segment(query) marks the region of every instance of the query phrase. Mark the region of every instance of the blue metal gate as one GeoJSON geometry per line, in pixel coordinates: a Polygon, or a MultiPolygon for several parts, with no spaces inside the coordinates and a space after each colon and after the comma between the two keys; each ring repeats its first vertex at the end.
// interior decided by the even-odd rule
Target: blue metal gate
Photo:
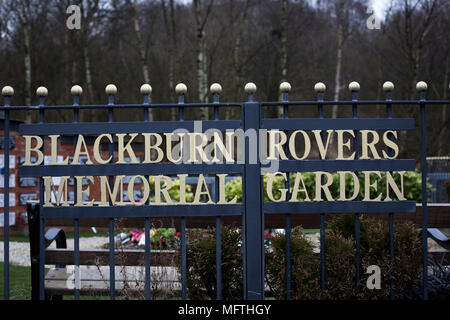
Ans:
{"type": "MultiPolygon", "coordinates": [[[[181,270],[182,298],[187,300],[186,267],[186,217],[211,216],[216,218],[216,245],[217,299],[222,299],[221,248],[221,216],[242,216],[244,243],[244,299],[264,299],[264,215],[285,213],[287,300],[291,294],[291,215],[312,213],[320,215],[321,290],[326,290],[325,257],[325,214],[353,213],[355,218],[356,262],[356,288],[360,280],[360,236],[359,221],[361,213],[389,213],[390,257],[394,259],[394,213],[416,212],[415,201],[367,202],[356,200],[349,202],[264,202],[261,160],[257,157],[257,162],[250,162],[250,142],[247,138],[244,146],[245,164],[172,164],[168,163],[121,165],[115,164],[80,166],[20,166],[20,175],[24,177],[39,177],[40,211],[40,298],[45,299],[44,276],[44,231],[46,219],[73,219],[74,233],[74,265],[79,267],[79,219],[90,218],[109,218],[110,264],[110,298],[115,299],[115,284],[114,219],[125,217],[140,217],[145,219],[145,236],[149,239],[150,219],[160,217],[181,217],[181,270]],[[147,202],[144,206],[110,207],[44,207],[44,176],[103,176],[126,175],[181,174],[233,174],[242,175],[243,200],[241,204],[224,205],[212,204],[165,206],[154,206],[147,202]]],[[[214,109],[214,120],[202,121],[202,129],[235,130],[267,130],[276,129],[289,132],[296,129],[313,130],[344,129],[353,130],[411,130],[415,128],[414,119],[393,118],[391,112],[393,105],[414,105],[420,108],[422,186],[422,241],[427,244],[427,209],[426,180],[427,176],[425,110],[427,105],[448,105],[450,101],[425,101],[426,84],[418,83],[419,99],[408,101],[392,101],[391,96],[391,87],[386,85],[386,100],[358,101],[359,84],[350,85],[352,101],[323,101],[324,85],[316,85],[317,101],[288,101],[288,87],[284,86],[282,102],[255,102],[253,96],[257,87],[247,86],[248,101],[244,103],[219,103],[219,90],[213,92],[213,102],[198,104],[184,103],[185,88],[178,90],[178,104],[149,104],[149,92],[143,90],[143,104],[115,104],[114,99],[115,90],[109,89],[107,105],[79,105],[79,93],[74,91],[74,105],[46,106],[44,102],[47,90],[39,89],[40,103],[36,106],[10,106],[12,91],[4,88],[3,92],[5,103],[0,109],[5,114],[4,129],[4,143],[8,146],[10,137],[10,111],[38,111],[40,123],[20,125],[19,134],[40,136],[57,135],[73,136],[75,148],[77,134],[90,134],[144,132],[170,133],[176,129],[194,130],[194,121],[185,120],[184,113],[186,108],[210,107],[214,109]],[[179,121],[149,121],[149,108],[176,107],[179,111],[179,121]],[[353,118],[326,119],[323,115],[323,107],[330,105],[352,105],[353,118]],[[110,121],[95,123],[78,122],[81,109],[107,109],[110,121]],[[114,122],[114,110],[132,108],[142,110],[144,122],[114,122]],[[371,119],[358,117],[358,105],[386,105],[386,114],[384,118],[371,119]],[[73,110],[73,123],[46,123],[45,110],[63,110],[73,110]],[[289,118],[289,109],[303,106],[317,106],[317,119],[289,118]],[[241,120],[220,120],[219,108],[236,107],[241,109],[241,120]],[[262,118],[262,107],[273,108],[283,106],[284,117],[276,119],[262,118]]],[[[382,160],[358,160],[358,134],[354,139],[354,149],[356,156],[354,160],[278,160],[279,172],[341,171],[410,171],[415,169],[415,160],[408,159],[382,160]]],[[[10,287],[9,258],[9,170],[4,171],[4,299],[9,299],[10,287]]],[[[146,298],[150,299],[150,243],[146,242],[145,256],[146,284],[146,298]]],[[[427,245],[423,249],[423,286],[425,300],[427,297],[427,245]]],[[[4,167],[9,168],[9,148],[4,148],[4,167]]],[[[109,155],[114,153],[113,144],[110,144],[109,155]]],[[[75,289],[75,298],[79,300],[80,292],[75,289]]],[[[256,153],[260,152],[258,139],[256,153]]]]}

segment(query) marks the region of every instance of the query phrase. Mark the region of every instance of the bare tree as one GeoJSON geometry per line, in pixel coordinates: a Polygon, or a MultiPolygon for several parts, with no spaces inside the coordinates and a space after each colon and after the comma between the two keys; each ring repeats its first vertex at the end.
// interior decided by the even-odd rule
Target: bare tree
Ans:
{"type": "MultiPolygon", "coordinates": [[[[280,73],[281,71],[280,78],[281,82],[287,81],[287,74],[288,68],[287,61],[288,57],[287,52],[287,27],[288,23],[287,14],[287,0],[281,0],[281,34],[280,57],[280,73]]],[[[277,110],[278,115],[279,119],[283,117],[283,107],[279,106],[277,110]]],[[[282,93],[280,91],[280,101],[282,97],[282,93]]]]}
{"type": "MultiPolygon", "coordinates": [[[[208,102],[208,83],[207,60],[206,47],[205,30],[205,26],[207,22],[214,0],[211,0],[205,10],[204,5],[204,0],[194,0],[196,27],[197,34],[196,37],[197,69],[198,96],[199,102],[205,103],[208,102]],[[206,10],[205,14],[202,12],[206,10]]],[[[209,119],[209,108],[202,107],[199,111],[200,111],[200,119],[205,120],[209,119]]]]}
{"type": "MultiPolygon", "coordinates": [[[[22,25],[23,39],[24,64],[25,84],[25,105],[31,105],[31,78],[32,74],[31,73],[31,55],[30,36],[29,25],[27,17],[27,12],[26,7],[25,0],[20,0],[21,16],[20,15],[22,25]]],[[[27,111],[25,120],[29,124],[32,120],[32,115],[30,111],[27,111]]]]}
{"type": "MultiPolygon", "coordinates": [[[[168,58],[168,79],[169,89],[171,93],[175,92],[174,91],[175,85],[175,64],[176,62],[175,55],[177,51],[176,30],[175,12],[174,5],[174,0],[169,0],[169,10],[170,14],[168,16],[165,0],[161,0],[161,5],[163,14],[164,24],[167,36],[168,50],[167,48],[168,58]]],[[[177,120],[177,113],[175,108],[171,108],[171,120],[177,120]]],[[[172,94],[171,98],[172,102],[175,102],[172,94]]]]}

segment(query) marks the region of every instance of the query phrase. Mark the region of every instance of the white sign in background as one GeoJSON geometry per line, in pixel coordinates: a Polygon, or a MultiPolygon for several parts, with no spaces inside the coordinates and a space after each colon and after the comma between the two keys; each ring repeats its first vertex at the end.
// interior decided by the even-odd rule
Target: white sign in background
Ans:
{"type": "MultiPolygon", "coordinates": [[[[10,193],[9,196],[9,206],[12,207],[16,206],[16,204],[15,193],[10,193]]],[[[0,207],[4,207],[4,193],[0,194],[0,207]]]]}
{"type": "MultiPolygon", "coordinates": [[[[10,174],[9,177],[9,187],[11,188],[15,188],[16,175],[14,174],[10,174]]],[[[4,175],[0,175],[0,188],[4,188],[4,175]]]]}
{"type": "MultiPolygon", "coordinates": [[[[15,155],[10,155],[9,158],[9,168],[11,169],[15,169],[15,155]]],[[[3,168],[4,166],[4,154],[1,154],[0,157],[0,168],[3,168]]]]}
{"type": "MultiPolygon", "coordinates": [[[[15,212],[9,212],[9,224],[10,226],[15,225],[15,212]]],[[[0,216],[0,227],[4,227],[4,213],[1,213],[0,216]]]]}

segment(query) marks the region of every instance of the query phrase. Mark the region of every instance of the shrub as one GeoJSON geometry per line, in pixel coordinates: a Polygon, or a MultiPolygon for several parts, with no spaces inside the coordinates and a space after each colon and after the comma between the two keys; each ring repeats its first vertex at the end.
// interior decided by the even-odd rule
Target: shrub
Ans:
{"type": "MultiPolygon", "coordinates": [[[[216,299],[216,234],[214,229],[207,232],[192,229],[187,231],[187,246],[186,250],[187,264],[187,288],[190,299],[216,299]]],[[[242,235],[239,230],[226,227],[222,227],[221,231],[222,271],[222,298],[225,300],[231,300],[242,299],[243,295],[243,288],[242,245],[242,235]]],[[[182,266],[178,266],[180,272],[182,266]]]]}
{"type": "MultiPolygon", "coordinates": [[[[296,298],[301,299],[313,299],[316,293],[319,289],[317,259],[314,253],[312,245],[302,232],[301,227],[296,227],[291,230],[291,258],[293,256],[291,270],[296,271],[291,273],[293,281],[291,287],[292,291],[296,293],[296,298]]],[[[266,282],[273,294],[278,299],[286,299],[286,257],[285,250],[286,242],[284,234],[276,233],[270,239],[271,244],[270,248],[265,255],[266,277],[266,282]]]]}
{"type": "MultiPolygon", "coordinates": [[[[398,299],[402,297],[402,293],[414,287],[421,275],[422,259],[421,242],[413,225],[408,223],[400,223],[395,225],[394,232],[394,247],[395,259],[391,261],[389,253],[389,236],[387,224],[380,220],[364,216],[360,217],[360,260],[361,264],[359,288],[359,298],[364,299],[388,299],[390,290],[390,280],[394,279],[394,291],[398,299]],[[378,265],[381,270],[381,290],[371,290],[367,288],[366,281],[370,275],[365,273],[369,265],[378,265]]],[[[354,235],[354,215],[343,215],[332,220],[325,238],[325,260],[326,290],[322,293],[320,289],[320,256],[312,254],[313,246],[302,235],[300,229],[294,228],[291,234],[292,292],[292,299],[354,299],[356,295],[356,253],[354,235]]],[[[272,240],[272,252],[267,254],[266,265],[267,274],[266,279],[275,296],[281,299],[285,299],[285,235],[278,234],[272,240]]]]}

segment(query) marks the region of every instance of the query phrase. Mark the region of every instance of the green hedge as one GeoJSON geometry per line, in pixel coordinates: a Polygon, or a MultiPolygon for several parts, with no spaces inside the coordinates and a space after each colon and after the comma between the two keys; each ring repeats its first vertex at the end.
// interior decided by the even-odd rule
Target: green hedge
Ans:
{"type": "MultiPolygon", "coordinates": [[[[291,234],[291,265],[292,270],[291,297],[295,299],[355,299],[356,249],[354,237],[354,215],[342,215],[335,218],[328,224],[325,240],[326,289],[323,293],[320,287],[320,255],[314,252],[314,246],[299,227],[293,228],[291,234]]],[[[421,275],[422,259],[421,241],[417,231],[413,225],[408,223],[397,223],[394,229],[394,245],[395,259],[391,262],[389,251],[389,235],[387,223],[362,215],[360,221],[360,247],[361,261],[359,298],[364,299],[389,299],[390,281],[394,279],[394,291],[397,298],[402,298],[403,294],[415,286],[421,275]],[[381,290],[369,290],[366,285],[368,276],[365,272],[369,265],[378,265],[381,269],[381,290]]],[[[189,299],[216,299],[216,245],[215,230],[211,230],[206,233],[196,230],[189,230],[187,234],[187,286],[189,299]]],[[[242,245],[242,234],[240,230],[222,226],[222,254],[223,300],[242,299],[243,286],[242,245]]],[[[271,295],[278,299],[286,299],[286,280],[285,273],[286,263],[285,234],[276,234],[268,238],[265,255],[266,283],[269,287],[271,295]]]]}

